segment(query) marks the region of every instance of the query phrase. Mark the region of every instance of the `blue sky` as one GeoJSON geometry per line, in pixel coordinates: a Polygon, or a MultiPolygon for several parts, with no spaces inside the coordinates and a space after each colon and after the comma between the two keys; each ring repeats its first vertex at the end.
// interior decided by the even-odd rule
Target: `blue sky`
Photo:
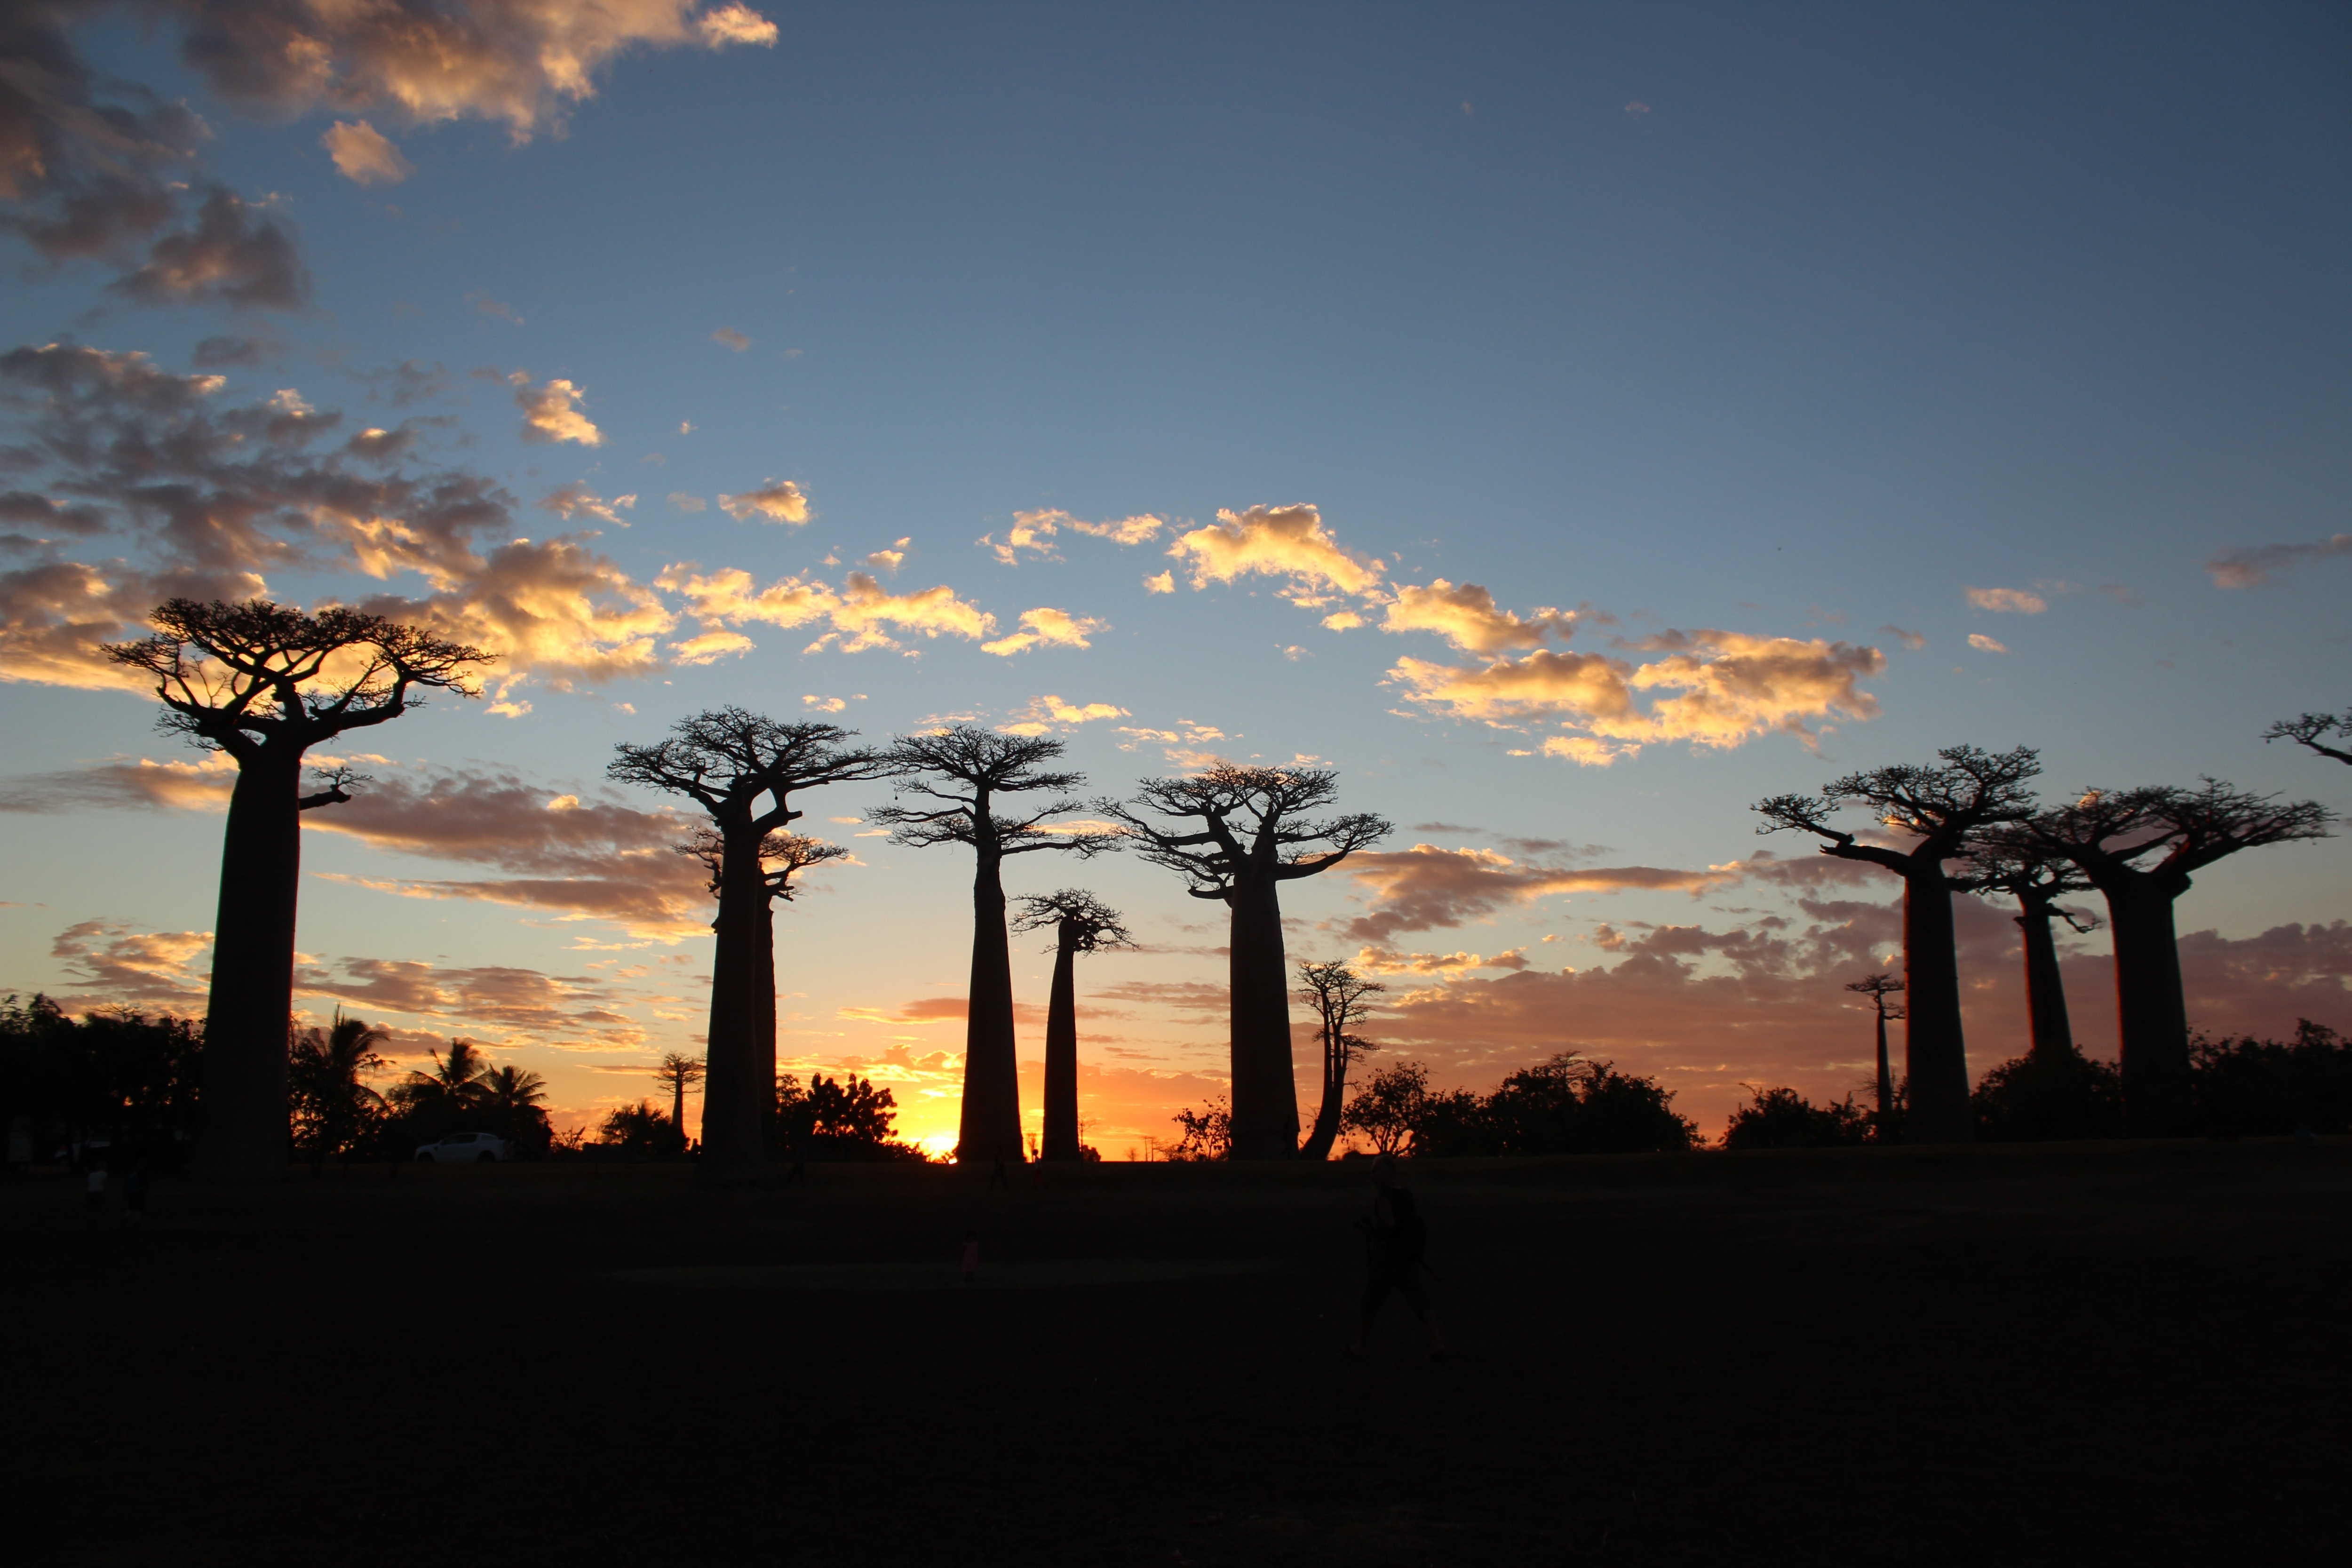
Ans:
{"type": "MultiPolygon", "coordinates": [[[[1303,886],[1290,902],[1297,957],[1364,953],[1393,987],[1388,1039],[1464,1082],[1574,1046],[1663,1075],[1711,1128],[1751,1081],[1843,1092],[1868,1042],[1838,987],[1889,951],[1891,887],[1745,875],[1755,798],[1956,742],[2042,747],[2052,792],[2199,776],[2340,801],[2336,764],[2259,742],[2271,720],[2347,704],[2347,216],[2352,24],[2325,7],[709,7],[637,0],[562,35],[591,64],[569,87],[502,5],[445,8],[480,26],[467,71],[427,80],[366,32],[310,19],[331,80],[252,86],[277,35],[238,34],[252,59],[184,61],[181,9],[84,8],[67,35],[93,69],[204,117],[171,220],[87,254],[10,237],[6,344],[70,343],[226,382],[186,395],[220,409],[291,391],[349,433],[420,422],[405,472],[479,476],[508,498],[472,558],[514,538],[594,563],[601,600],[560,638],[484,616],[488,568],[368,574],[350,526],[280,519],[266,589],[305,603],[389,594],[516,641],[491,705],[446,702],[370,738],[416,816],[307,836],[305,1006],[377,1008],[410,1050],[460,1032],[550,1073],[572,1114],[650,1089],[634,1071],[696,1034],[708,953],[688,910],[520,902],[500,876],[579,874],[594,840],[551,837],[538,869],[436,838],[430,780],[509,780],[502,808],[566,797],[645,813],[599,783],[611,746],[722,701],[891,731],[947,716],[1048,725],[1104,790],[1213,754],[1339,766],[1348,804],[1396,820],[1388,859],[1303,886]],[[137,305],[113,288],[216,184],[297,244],[307,292],[238,306],[227,274],[137,305]],[[844,651],[867,620],[696,617],[724,571],[886,609],[885,645],[844,651]],[[1478,674],[1540,653],[1611,660],[1632,708],[1596,729],[1589,689],[1498,710],[1478,674]],[[527,440],[521,404],[562,380],[598,439],[527,440]],[[1407,616],[1441,578],[1517,622],[1407,616]],[[794,522],[721,502],[790,483],[794,522]],[[1006,565],[995,549],[1039,512],[1066,520],[1006,565]],[[991,654],[1034,610],[1066,638],[991,654]],[[1138,518],[1132,544],[1075,531],[1138,518]]],[[[70,560],[143,583],[233,563],[176,554],[126,501],[90,536],[18,531],[0,678],[14,760],[0,966],[9,984],[166,1003],[200,990],[217,841],[203,780],[131,765],[179,760],[140,698],[24,649],[62,615],[38,568],[70,560]]],[[[821,875],[783,924],[788,1054],[895,1083],[917,1132],[952,1127],[964,866],[851,837],[860,864],[821,875]]],[[[1213,1089],[1223,1062],[1216,923],[1147,866],[1101,861],[1021,889],[1083,879],[1136,915],[1154,952],[1092,961],[1091,1114],[1116,1153],[1213,1089]]],[[[2211,870],[2183,906],[2196,1016],[2217,1028],[2347,1023],[2347,850],[2336,842],[2264,851],[2211,870]]],[[[1966,921],[1973,1067],[2021,1042],[2004,914],[1966,921]]],[[[2085,1046],[2104,1049],[2096,937],[2069,964],[2085,1046]]],[[[873,789],[812,798],[813,821],[879,804],[873,789]]],[[[75,480],[50,462],[9,480],[61,498],[75,480]]],[[[45,416],[16,384],[8,441],[45,416]]]]}

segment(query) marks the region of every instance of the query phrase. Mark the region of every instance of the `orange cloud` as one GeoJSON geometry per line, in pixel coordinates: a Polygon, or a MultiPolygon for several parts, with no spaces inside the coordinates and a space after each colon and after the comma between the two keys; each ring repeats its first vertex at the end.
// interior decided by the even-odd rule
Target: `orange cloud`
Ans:
{"type": "Polygon", "coordinates": [[[1192,587],[1202,590],[1212,582],[1230,583],[1252,574],[1287,578],[1300,595],[1322,584],[1344,593],[1360,595],[1377,588],[1386,569],[1380,560],[1364,561],[1344,550],[1326,530],[1316,506],[1301,504],[1280,507],[1255,506],[1241,513],[1220,509],[1217,522],[1180,535],[1167,552],[1186,565],[1192,587]]]}
{"type": "Polygon", "coordinates": [[[722,494],[718,498],[720,508],[740,521],[755,517],[792,525],[803,524],[813,516],[806,498],[794,482],[769,480],[761,489],[736,495],[722,494]]]}
{"type": "Polygon", "coordinates": [[[1402,852],[1358,852],[1341,868],[1375,900],[1370,913],[1347,922],[1340,930],[1350,939],[1384,948],[1400,933],[1454,926],[1557,893],[1633,890],[1701,891],[1738,879],[1737,869],[1683,870],[1645,867],[1570,868],[1518,861],[1491,849],[1447,848],[1422,842],[1402,852]]]}
{"type": "Polygon", "coordinates": [[[1023,630],[982,645],[985,652],[1007,658],[1034,647],[1049,645],[1085,648],[1091,646],[1089,639],[1094,633],[1106,629],[1108,623],[1093,617],[1075,616],[1056,608],[1044,607],[1024,611],[1019,618],[1023,630]]]}
{"type": "Polygon", "coordinates": [[[366,120],[352,122],[338,121],[320,137],[320,144],[326,148],[338,172],[360,185],[402,183],[415,172],[413,164],[366,120]]]}
{"type": "Polygon", "coordinates": [[[1013,522],[1001,543],[991,534],[976,542],[1006,565],[1017,565],[1023,550],[1044,559],[1059,559],[1054,538],[1063,531],[1105,539],[1124,546],[1146,542],[1155,537],[1166,522],[1157,516],[1143,514],[1095,523],[1074,518],[1065,510],[1056,509],[1013,512],[1013,522]]]}
{"type": "Polygon", "coordinates": [[[2042,614],[2048,609],[2047,600],[2038,594],[2020,589],[1968,587],[1964,590],[1968,601],[1974,608],[1993,613],[2042,614]]]}
{"type": "Polygon", "coordinates": [[[602,445],[603,437],[597,426],[578,410],[584,391],[568,379],[553,379],[539,388],[531,387],[524,372],[516,372],[508,379],[517,389],[513,399],[524,416],[521,437],[528,442],[571,442],[592,447],[602,445]]]}
{"type": "MultiPolygon", "coordinates": [[[[1535,610],[1528,618],[1497,608],[1489,589],[1467,583],[1457,586],[1441,577],[1426,586],[1400,586],[1384,611],[1382,629],[1389,632],[1427,631],[1441,636],[1462,650],[1488,656],[1536,647],[1552,634],[1564,639],[1571,633],[1577,617],[1571,613],[1548,608],[1535,610]]],[[[1343,619],[1349,626],[1362,624],[1358,617],[1350,615],[1326,617],[1327,626],[1343,619]]]]}

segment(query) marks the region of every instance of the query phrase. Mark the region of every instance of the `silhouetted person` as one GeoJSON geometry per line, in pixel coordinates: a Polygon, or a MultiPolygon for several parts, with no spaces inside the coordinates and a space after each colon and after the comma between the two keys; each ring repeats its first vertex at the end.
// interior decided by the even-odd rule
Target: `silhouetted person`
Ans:
{"type": "Polygon", "coordinates": [[[1359,1356],[1365,1354],[1374,1317],[1391,1291],[1401,1293],[1429,1336],[1431,1360],[1444,1359],[1445,1347],[1422,1278],[1428,1270],[1423,1258],[1425,1227],[1413,1195],[1400,1184],[1398,1163],[1393,1155],[1382,1154],[1373,1162],[1374,1201],[1371,1217],[1357,1222],[1365,1232],[1368,1274],[1358,1332],[1351,1350],[1359,1356]]]}
{"type": "Polygon", "coordinates": [[[1003,1159],[1000,1156],[995,1160],[988,1186],[989,1190],[995,1190],[1001,1188],[1008,1192],[1011,1190],[1009,1177],[1003,1159]]]}

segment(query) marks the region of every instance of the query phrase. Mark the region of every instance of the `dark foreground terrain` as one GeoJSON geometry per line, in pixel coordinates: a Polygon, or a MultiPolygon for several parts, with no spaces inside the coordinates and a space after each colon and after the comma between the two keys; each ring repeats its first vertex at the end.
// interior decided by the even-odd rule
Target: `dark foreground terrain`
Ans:
{"type": "Polygon", "coordinates": [[[15,1563],[455,1564],[579,1562],[861,1563],[2184,1563],[2340,1561],[2347,1538],[2347,1310],[2352,1299],[2352,1148],[2254,1142],[1469,1163],[1416,1169],[1453,1359],[1432,1365],[1393,1302],[1367,1363],[1346,1355],[1365,1169],[1097,1165],[987,1193],[982,1175],[939,1168],[822,1167],[805,1189],[701,1193],[686,1167],[364,1168],[244,1193],[159,1183],[143,1229],[88,1225],[75,1184],[38,1173],[0,1184],[9,1364],[6,1545],[15,1563]],[[964,1289],[954,1264],[966,1228],[983,1236],[983,1281],[964,1289]]]}

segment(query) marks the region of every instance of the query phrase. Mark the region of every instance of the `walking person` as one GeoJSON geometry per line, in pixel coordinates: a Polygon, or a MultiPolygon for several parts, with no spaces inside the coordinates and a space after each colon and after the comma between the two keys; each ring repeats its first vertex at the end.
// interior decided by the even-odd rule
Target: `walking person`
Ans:
{"type": "Polygon", "coordinates": [[[1401,1184],[1399,1163],[1392,1154],[1381,1154],[1373,1163],[1374,1202],[1371,1216],[1356,1222],[1365,1234],[1368,1273],[1358,1332],[1350,1350],[1359,1357],[1365,1356],[1374,1317],[1391,1291],[1402,1295],[1430,1339],[1430,1360],[1443,1360],[1447,1351],[1423,1279],[1428,1271],[1423,1257],[1427,1231],[1413,1194],[1401,1184]]]}

